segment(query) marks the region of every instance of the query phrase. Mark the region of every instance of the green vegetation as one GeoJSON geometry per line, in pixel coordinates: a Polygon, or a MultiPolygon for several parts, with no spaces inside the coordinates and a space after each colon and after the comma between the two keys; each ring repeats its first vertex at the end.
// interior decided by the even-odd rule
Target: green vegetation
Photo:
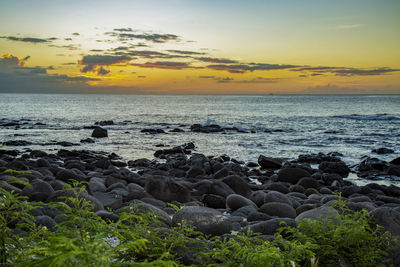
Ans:
{"type": "Polygon", "coordinates": [[[141,211],[137,205],[126,206],[117,212],[120,219],[116,222],[103,220],[92,211],[93,205],[80,196],[85,189],[85,185],[81,183],[74,183],[66,189],[73,192],[73,196],[63,198],[61,202],[45,204],[56,211],[58,224],[52,229],[36,225],[31,212],[44,204],[29,202],[23,197],[0,187],[0,265],[7,266],[180,266],[184,265],[209,266],[338,266],[339,260],[354,266],[379,266],[388,249],[393,245],[394,239],[380,227],[372,224],[368,213],[364,211],[352,213],[347,210],[343,201],[338,201],[337,209],[341,212],[336,220],[315,221],[303,220],[297,228],[291,228],[283,225],[273,241],[266,241],[250,232],[244,233],[234,233],[225,237],[209,237],[197,232],[188,225],[182,225],[174,227],[165,227],[165,222],[154,214],[141,211]]]}

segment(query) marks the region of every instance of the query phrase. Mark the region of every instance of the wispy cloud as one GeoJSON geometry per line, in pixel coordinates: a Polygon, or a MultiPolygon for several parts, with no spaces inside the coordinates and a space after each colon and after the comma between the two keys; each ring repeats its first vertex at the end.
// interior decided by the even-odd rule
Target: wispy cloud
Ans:
{"type": "Polygon", "coordinates": [[[30,43],[35,43],[33,44],[42,43],[49,43],[55,40],[57,40],[57,38],[53,37],[44,39],[44,38],[25,37],[7,36],[0,36],[0,38],[5,39],[11,41],[23,42],[30,43]]]}

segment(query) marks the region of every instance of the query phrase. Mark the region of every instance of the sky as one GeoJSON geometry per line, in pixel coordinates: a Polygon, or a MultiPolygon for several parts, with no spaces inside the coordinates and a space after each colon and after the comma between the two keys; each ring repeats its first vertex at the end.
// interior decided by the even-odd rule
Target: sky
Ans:
{"type": "Polygon", "coordinates": [[[334,1],[316,0],[248,1],[228,0],[177,0],[115,1],[0,0],[0,93],[105,93],[128,94],[400,94],[400,0],[338,0],[334,1]]]}

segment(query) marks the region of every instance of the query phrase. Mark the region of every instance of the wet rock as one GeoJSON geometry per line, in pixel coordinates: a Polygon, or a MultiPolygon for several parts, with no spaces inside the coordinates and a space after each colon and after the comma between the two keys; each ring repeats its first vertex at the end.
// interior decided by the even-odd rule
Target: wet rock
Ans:
{"type": "Polygon", "coordinates": [[[103,138],[108,137],[108,133],[107,129],[105,129],[100,127],[96,127],[95,129],[94,127],[91,137],[98,138],[103,138]]]}
{"type": "Polygon", "coordinates": [[[270,202],[262,205],[259,209],[259,211],[271,216],[276,216],[282,218],[295,218],[296,216],[296,212],[294,208],[290,205],[280,202],[270,202]]]}
{"type": "Polygon", "coordinates": [[[301,168],[283,168],[285,169],[281,169],[278,173],[278,181],[285,182],[287,182],[291,184],[297,184],[300,179],[304,177],[310,177],[311,175],[310,173],[305,170],[301,168]]]}
{"type": "Polygon", "coordinates": [[[242,207],[247,206],[252,206],[257,207],[257,205],[250,200],[240,195],[236,194],[230,194],[226,199],[226,207],[229,209],[234,211],[242,207]]]}
{"type": "Polygon", "coordinates": [[[301,162],[305,162],[310,163],[319,164],[324,161],[331,162],[340,161],[337,154],[335,153],[330,154],[328,153],[327,155],[323,153],[319,152],[321,153],[315,154],[299,155],[298,157],[298,161],[301,162]]]}
{"type": "Polygon", "coordinates": [[[390,197],[391,196],[378,195],[375,200],[377,201],[381,201],[387,203],[393,203],[400,204],[400,198],[390,197]]]}
{"type": "Polygon", "coordinates": [[[203,196],[202,194],[201,200],[204,204],[207,207],[215,209],[224,209],[226,206],[226,201],[224,197],[218,195],[210,194],[204,194],[203,196]]]}
{"type": "Polygon", "coordinates": [[[344,197],[348,197],[354,194],[359,193],[361,189],[359,189],[361,188],[355,185],[351,185],[349,186],[345,186],[341,188],[340,187],[340,191],[344,197]]]}
{"type": "Polygon", "coordinates": [[[169,131],[170,132],[185,132],[185,131],[179,128],[175,128],[169,131]]]}
{"type": "Polygon", "coordinates": [[[176,226],[183,223],[185,221],[192,225],[196,229],[201,232],[208,235],[221,235],[230,232],[233,228],[232,223],[227,216],[222,215],[222,213],[216,210],[205,207],[199,207],[191,206],[189,207],[185,207],[181,209],[175,213],[172,219],[172,223],[176,226]]]}
{"type": "Polygon", "coordinates": [[[400,165],[400,157],[399,157],[397,158],[396,158],[390,161],[390,164],[396,165],[400,165]]]}
{"type": "MultiPolygon", "coordinates": [[[[55,202],[59,201],[61,202],[65,202],[65,197],[76,197],[76,193],[75,193],[71,190],[61,189],[63,190],[56,190],[52,196],[47,199],[47,202],[55,202]]],[[[104,210],[104,206],[103,205],[98,199],[91,195],[90,195],[86,192],[82,192],[78,194],[78,198],[82,198],[87,201],[91,202],[93,205],[93,211],[95,212],[99,210],[104,210]]]]}
{"type": "Polygon", "coordinates": [[[114,125],[114,121],[112,120],[107,120],[103,121],[95,122],[95,125],[105,126],[110,125],[114,125]]]}
{"type": "Polygon", "coordinates": [[[95,141],[94,140],[90,138],[85,138],[87,139],[82,139],[81,138],[80,143],[95,143],[95,141]]]}
{"type": "Polygon", "coordinates": [[[332,162],[330,162],[325,161],[320,163],[318,168],[321,170],[326,173],[334,173],[338,174],[343,177],[347,177],[350,171],[350,170],[346,164],[342,161],[332,162]]]}
{"type": "Polygon", "coordinates": [[[207,125],[203,126],[199,124],[194,124],[190,126],[190,130],[193,132],[209,133],[222,132],[224,131],[222,127],[221,129],[221,126],[213,124],[214,125],[207,125]]]}
{"type": "Polygon", "coordinates": [[[22,140],[11,140],[9,141],[3,142],[2,144],[6,146],[27,146],[32,145],[32,143],[28,141],[22,140]]]}
{"type": "Polygon", "coordinates": [[[334,219],[335,217],[339,215],[337,211],[331,208],[325,207],[323,206],[321,207],[305,211],[299,214],[296,218],[296,222],[299,222],[304,219],[317,220],[321,220],[330,218],[334,219]]]}
{"type": "Polygon", "coordinates": [[[150,212],[156,215],[160,220],[162,222],[169,226],[173,225],[172,224],[172,221],[169,215],[164,211],[157,207],[147,203],[145,203],[139,200],[135,200],[130,203],[128,203],[128,206],[121,208],[121,209],[117,211],[120,212],[124,211],[129,213],[130,212],[137,213],[146,212],[150,212]]]}
{"type": "Polygon", "coordinates": [[[390,166],[386,169],[386,173],[389,175],[394,175],[400,177],[400,166],[390,165],[392,166],[390,166]]]}
{"type": "Polygon", "coordinates": [[[106,191],[106,187],[103,179],[95,177],[91,178],[88,184],[88,188],[92,195],[95,192],[104,192],[106,191]]]}
{"type": "Polygon", "coordinates": [[[157,176],[153,176],[146,179],[145,188],[146,192],[147,192],[155,198],[161,200],[165,202],[169,202],[176,201],[183,203],[190,201],[190,192],[187,188],[176,182],[172,179],[168,177],[157,176]]]}
{"type": "Polygon", "coordinates": [[[43,167],[47,168],[51,167],[51,165],[48,160],[47,160],[43,158],[39,158],[36,162],[37,167],[43,167]]]}
{"type": "Polygon", "coordinates": [[[275,158],[267,157],[263,155],[260,155],[258,159],[258,164],[262,167],[260,168],[267,169],[278,169],[282,167],[282,163],[283,163],[281,159],[275,158]]]}
{"type": "Polygon", "coordinates": [[[157,134],[165,134],[166,132],[162,129],[142,129],[141,131],[142,133],[157,134]]]}
{"type": "Polygon", "coordinates": [[[289,189],[291,191],[289,192],[293,192],[304,193],[305,191],[305,190],[303,186],[299,185],[295,184],[297,185],[291,185],[289,189]]]}
{"type": "Polygon", "coordinates": [[[257,212],[257,207],[253,204],[245,206],[243,206],[237,209],[231,213],[232,216],[236,216],[244,218],[247,218],[249,214],[256,212],[257,212]]]}
{"type": "Polygon", "coordinates": [[[373,153],[382,154],[387,154],[394,153],[394,150],[382,147],[383,148],[377,148],[372,150],[373,153]]]}

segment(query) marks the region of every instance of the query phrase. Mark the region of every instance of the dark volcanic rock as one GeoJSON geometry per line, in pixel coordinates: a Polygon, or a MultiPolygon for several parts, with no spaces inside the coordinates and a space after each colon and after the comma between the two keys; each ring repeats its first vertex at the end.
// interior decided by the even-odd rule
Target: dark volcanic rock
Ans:
{"type": "Polygon", "coordinates": [[[53,195],[55,191],[54,190],[52,186],[48,183],[44,181],[38,179],[33,181],[32,181],[30,185],[26,186],[22,191],[21,194],[29,197],[29,199],[34,200],[40,200],[44,201],[49,197],[53,195]]]}
{"type": "Polygon", "coordinates": [[[380,148],[377,148],[372,150],[373,153],[382,154],[387,154],[394,153],[394,150],[386,148],[382,148],[384,147],[380,148]]]}
{"type": "Polygon", "coordinates": [[[80,143],[95,143],[95,141],[94,140],[90,138],[88,138],[80,140],[80,143]]]}
{"type": "Polygon", "coordinates": [[[101,211],[97,211],[96,214],[104,220],[106,221],[117,222],[119,220],[119,216],[114,213],[103,210],[99,210],[101,211]]]}
{"type": "Polygon", "coordinates": [[[318,208],[317,208],[305,211],[300,213],[296,218],[296,222],[299,222],[304,219],[317,220],[332,218],[333,218],[339,215],[337,211],[331,208],[324,207],[320,207],[318,208]]]}
{"type": "Polygon", "coordinates": [[[153,176],[146,179],[145,190],[155,198],[163,201],[168,202],[177,201],[183,203],[190,201],[190,192],[187,188],[176,182],[172,178],[168,177],[157,176],[153,176]]]}
{"type": "Polygon", "coordinates": [[[350,171],[349,167],[342,161],[330,162],[324,161],[319,164],[319,169],[326,173],[335,173],[340,175],[343,177],[347,177],[350,171]]]}
{"type": "Polygon", "coordinates": [[[108,133],[107,129],[106,129],[99,127],[95,127],[93,131],[91,136],[95,138],[101,138],[108,137],[108,133]]]}
{"type": "Polygon", "coordinates": [[[249,197],[249,199],[253,201],[256,205],[260,207],[263,203],[264,205],[264,200],[267,193],[263,191],[259,190],[261,191],[254,191],[249,197]]]}
{"type": "Polygon", "coordinates": [[[142,129],[141,131],[142,133],[157,134],[165,134],[166,132],[162,129],[142,129]]]}
{"type": "Polygon", "coordinates": [[[290,205],[292,205],[292,203],[286,195],[280,192],[276,191],[271,191],[267,193],[264,198],[264,203],[275,202],[279,202],[284,203],[290,205]]]}
{"type": "Polygon", "coordinates": [[[56,226],[56,222],[50,217],[46,215],[43,215],[39,216],[35,216],[35,224],[37,225],[44,226],[49,229],[51,230],[52,229],[56,226]]]}
{"type": "Polygon", "coordinates": [[[260,168],[267,169],[278,169],[282,167],[282,160],[277,158],[273,158],[264,156],[265,155],[260,155],[258,159],[258,164],[262,167],[260,168]]]}
{"type": "Polygon", "coordinates": [[[101,192],[95,192],[94,191],[93,196],[97,199],[103,204],[104,208],[110,208],[114,210],[119,208],[122,206],[123,198],[121,195],[110,192],[105,193],[101,192]]]}
{"type": "Polygon", "coordinates": [[[252,191],[249,185],[240,177],[236,175],[229,175],[231,176],[227,176],[221,181],[223,182],[229,186],[234,192],[243,196],[247,198],[251,195],[252,191]]]}
{"type": "Polygon", "coordinates": [[[204,194],[203,196],[202,194],[201,200],[207,208],[208,207],[215,209],[224,209],[226,206],[226,201],[224,197],[218,195],[210,194],[204,194]]]}
{"type": "Polygon", "coordinates": [[[314,163],[318,164],[324,161],[332,162],[339,161],[341,160],[337,157],[336,153],[328,153],[327,155],[323,153],[319,152],[321,153],[315,154],[299,155],[298,157],[298,161],[301,162],[314,163]]]}
{"type": "Polygon", "coordinates": [[[270,202],[262,205],[258,210],[271,216],[277,216],[281,218],[295,218],[296,216],[296,212],[294,208],[290,205],[284,203],[278,202],[270,202]]]}
{"type": "Polygon", "coordinates": [[[112,120],[107,120],[103,121],[95,122],[95,125],[105,126],[108,125],[114,125],[114,121],[112,120]]]}
{"type": "Polygon", "coordinates": [[[23,140],[13,140],[9,141],[3,142],[3,145],[8,146],[27,146],[32,145],[32,142],[27,141],[23,140]]]}
{"type": "Polygon", "coordinates": [[[278,181],[287,182],[293,184],[297,184],[300,179],[304,177],[310,177],[311,175],[310,173],[305,170],[301,168],[285,168],[278,171],[278,181]]]}
{"type": "Polygon", "coordinates": [[[224,131],[222,127],[218,125],[209,125],[203,126],[199,124],[194,124],[190,126],[191,131],[196,132],[208,133],[217,132],[222,132],[224,131]]]}
{"type": "Polygon", "coordinates": [[[304,177],[299,180],[298,185],[300,185],[307,189],[308,188],[313,188],[317,189],[322,186],[321,185],[318,180],[315,179],[311,177],[304,177]]]}
{"type": "Polygon", "coordinates": [[[242,230],[246,233],[249,227],[253,232],[258,233],[260,233],[266,235],[274,235],[278,229],[282,227],[287,225],[288,226],[294,227],[298,226],[294,219],[286,218],[277,218],[269,220],[250,225],[242,230]]]}
{"type": "Polygon", "coordinates": [[[230,194],[226,199],[226,207],[231,210],[236,210],[245,206],[252,206],[257,207],[255,203],[254,203],[250,200],[240,195],[236,194],[230,194]]]}
{"type": "Polygon", "coordinates": [[[222,215],[222,213],[216,210],[205,207],[188,206],[181,209],[175,213],[172,219],[173,225],[177,225],[181,224],[185,221],[192,225],[199,231],[205,234],[212,235],[221,235],[230,232],[233,228],[232,223],[227,216],[222,215]]]}

